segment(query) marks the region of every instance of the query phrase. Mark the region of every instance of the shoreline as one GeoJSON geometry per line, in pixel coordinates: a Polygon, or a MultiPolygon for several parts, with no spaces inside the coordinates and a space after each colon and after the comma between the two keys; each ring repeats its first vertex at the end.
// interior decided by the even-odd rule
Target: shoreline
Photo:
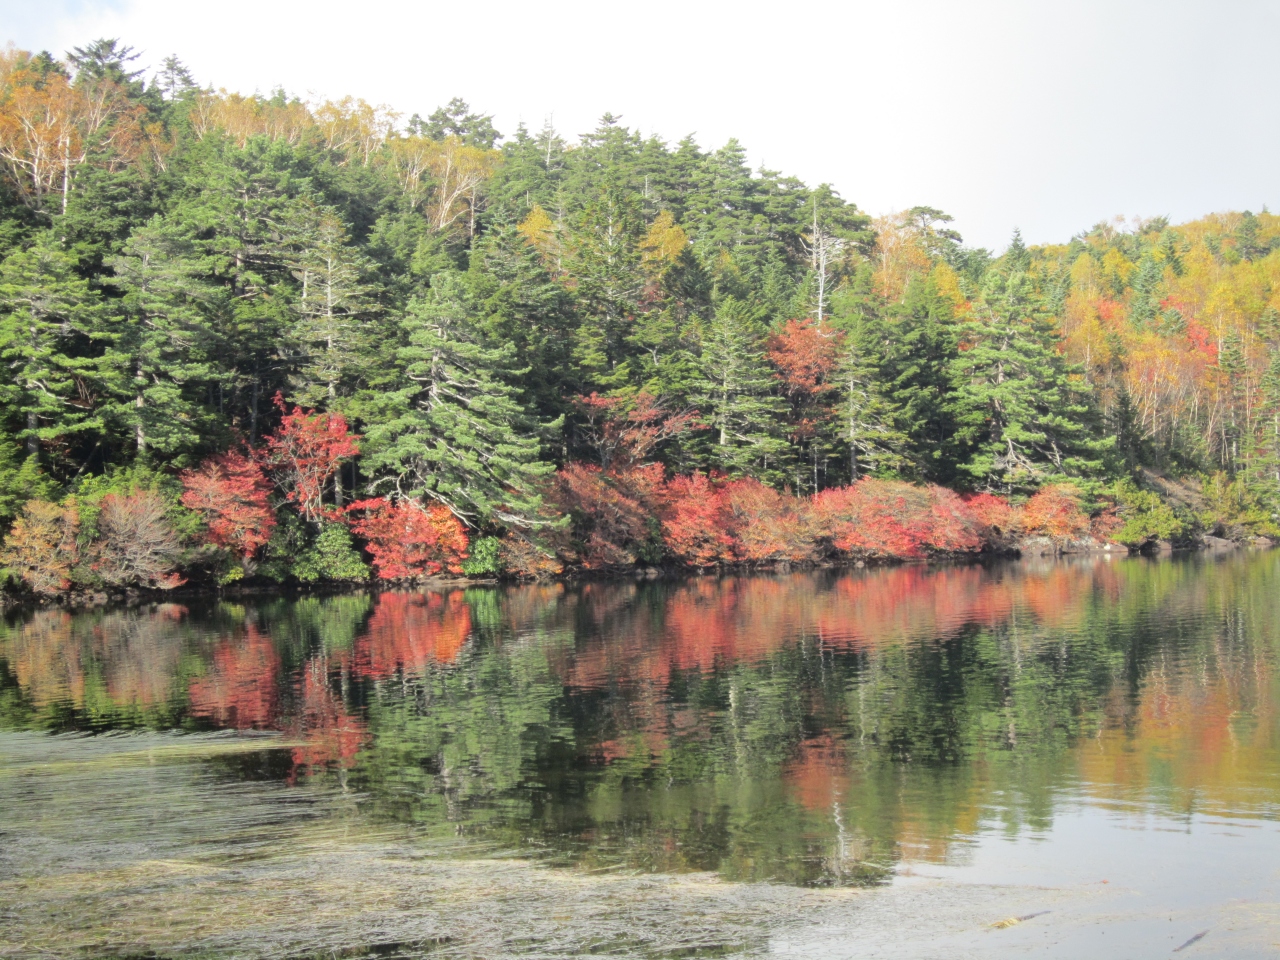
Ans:
{"type": "Polygon", "coordinates": [[[623,567],[593,570],[577,567],[540,580],[514,577],[433,576],[409,580],[322,581],[311,584],[289,583],[238,583],[223,587],[208,584],[186,585],[169,590],[130,588],[122,591],[76,590],[45,598],[0,592],[0,615],[10,615],[24,610],[47,609],[85,610],[116,606],[188,600],[230,600],[259,597],[296,599],[311,596],[336,596],[377,590],[448,589],[558,583],[679,581],[711,576],[733,576],[827,570],[849,570],[902,566],[975,565],[994,561],[1095,556],[1156,557],[1197,553],[1220,554],[1249,549],[1272,549],[1277,543],[1263,537],[1232,539],[1203,535],[1183,544],[1158,541],[1135,547],[1093,540],[1056,540],[1046,537],[1029,537],[1007,547],[971,553],[939,554],[919,558],[889,557],[795,562],[784,561],[723,564],[700,568],[682,565],[623,567]]]}

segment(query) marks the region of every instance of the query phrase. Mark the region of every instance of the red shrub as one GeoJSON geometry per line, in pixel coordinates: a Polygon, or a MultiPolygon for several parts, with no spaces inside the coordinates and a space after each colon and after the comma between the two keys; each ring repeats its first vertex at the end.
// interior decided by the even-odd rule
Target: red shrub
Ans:
{"type": "Polygon", "coordinates": [[[928,551],[946,553],[966,553],[979,551],[983,544],[977,521],[960,496],[952,490],[934,485],[925,488],[931,500],[930,514],[931,524],[925,544],[928,551]]]}
{"type": "Polygon", "coordinates": [[[699,567],[731,562],[740,559],[734,531],[733,517],[722,491],[704,474],[694,473],[688,476],[675,477],[664,485],[662,493],[664,504],[662,520],[663,539],[668,550],[682,562],[699,567]]]}
{"type": "Polygon", "coordinates": [[[1027,535],[1074,539],[1086,536],[1089,531],[1089,517],[1081,509],[1081,495],[1075,487],[1069,484],[1056,484],[1044,487],[1029,499],[1022,510],[1022,528],[1027,535]]]}
{"type": "Polygon", "coordinates": [[[779,492],[754,479],[742,479],[724,483],[718,494],[731,516],[730,531],[736,540],[735,554],[739,559],[750,562],[785,561],[802,563],[815,557],[815,535],[810,501],[779,492]]]}
{"type": "MultiPolygon", "coordinates": [[[[304,518],[313,523],[319,522],[326,513],[323,498],[326,485],[335,474],[343,461],[359,453],[358,436],[350,433],[345,419],[339,414],[318,414],[295,406],[292,411],[284,413],[280,426],[273,435],[267,437],[259,456],[290,502],[294,503],[304,518]]],[[[283,413],[286,405],[278,392],[274,401],[283,413]]]]}
{"type": "Polygon", "coordinates": [[[64,506],[40,500],[31,500],[24,505],[21,516],[15,521],[0,553],[0,566],[12,568],[35,593],[47,595],[68,589],[70,572],[79,560],[79,551],[76,538],[79,530],[79,514],[74,505],[64,506]]]}
{"type": "Polygon", "coordinates": [[[663,473],[662,465],[630,466],[607,470],[574,461],[558,471],[550,498],[559,509],[573,518],[576,538],[582,543],[582,559],[586,567],[596,569],[635,563],[642,548],[651,538],[650,521],[657,513],[657,496],[663,473]]]}
{"type": "Polygon", "coordinates": [[[91,569],[107,584],[113,586],[142,586],[161,589],[172,589],[186,582],[175,572],[181,556],[181,543],[167,515],[167,508],[162,498],[152,491],[140,490],[128,495],[110,494],[101,500],[98,522],[98,538],[90,545],[91,569]]]}
{"type": "Polygon", "coordinates": [[[901,482],[866,478],[851,486],[823,491],[814,498],[815,518],[823,537],[838,551],[853,557],[880,558],[917,558],[933,552],[975,552],[981,545],[973,519],[958,496],[940,487],[919,487],[901,482]]]}
{"type": "Polygon", "coordinates": [[[437,505],[425,508],[415,502],[403,500],[393,503],[386,499],[372,499],[353,503],[346,509],[350,515],[361,515],[351,523],[352,530],[364,539],[379,578],[389,580],[410,579],[437,574],[444,570],[454,574],[462,574],[461,562],[468,556],[468,541],[463,526],[447,508],[437,505]]]}
{"type": "Polygon", "coordinates": [[[966,494],[962,497],[965,507],[973,519],[978,534],[987,544],[995,544],[1015,531],[1019,524],[1019,517],[1007,500],[989,493],[966,494]]]}
{"type": "Polygon", "coordinates": [[[268,501],[269,485],[258,464],[250,458],[234,452],[229,452],[205,461],[199,469],[184,472],[181,477],[185,490],[181,500],[183,505],[200,513],[208,524],[208,540],[216,545],[230,549],[247,559],[268,542],[276,522],[268,501]]]}

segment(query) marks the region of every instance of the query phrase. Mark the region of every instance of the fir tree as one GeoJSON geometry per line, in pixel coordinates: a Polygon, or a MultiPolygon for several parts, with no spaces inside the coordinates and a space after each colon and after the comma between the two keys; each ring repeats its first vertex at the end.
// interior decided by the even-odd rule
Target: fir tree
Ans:
{"type": "Polygon", "coordinates": [[[401,386],[373,408],[378,416],[366,432],[366,469],[383,473],[399,495],[435,499],[472,524],[493,521],[518,525],[536,522],[540,500],[536,488],[553,467],[542,461],[540,435],[552,435],[560,429],[561,421],[539,424],[525,409],[511,380],[528,372],[517,366],[514,345],[488,343],[477,328],[474,309],[459,277],[438,274],[427,297],[411,303],[401,323],[406,343],[397,353],[401,386]]]}
{"type": "Polygon", "coordinates": [[[777,482],[785,476],[784,458],[788,448],[780,423],[785,404],[773,391],[774,379],[765,357],[764,332],[751,307],[729,297],[719,305],[713,318],[706,324],[701,343],[700,375],[694,400],[709,428],[707,456],[712,466],[732,476],[751,475],[777,482]]]}
{"type": "Polygon", "coordinates": [[[103,410],[95,399],[120,390],[120,373],[108,352],[113,338],[104,321],[107,316],[98,297],[75,271],[73,259],[62,251],[57,240],[46,232],[31,248],[13,253],[0,265],[0,360],[6,375],[0,379],[0,407],[6,420],[17,426],[16,435],[24,444],[27,457],[40,457],[42,441],[64,443],[77,435],[104,435],[103,410]]]}
{"type": "Polygon", "coordinates": [[[977,487],[1008,492],[1031,490],[1055,476],[1090,476],[1102,473],[1104,452],[1115,442],[1094,440],[1085,384],[1056,351],[1053,325],[1034,299],[1027,274],[1017,271],[995,273],[988,283],[982,305],[974,319],[962,326],[963,347],[951,363],[956,386],[953,407],[960,437],[972,451],[959,468],[977,487]]]}

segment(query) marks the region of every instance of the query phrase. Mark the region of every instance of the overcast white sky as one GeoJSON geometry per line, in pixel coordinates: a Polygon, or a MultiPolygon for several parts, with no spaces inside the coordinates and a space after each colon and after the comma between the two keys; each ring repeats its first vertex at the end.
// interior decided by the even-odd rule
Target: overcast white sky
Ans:
{"type": "Polygon", "coordinates": [[[925,203],[952,212],[967,242],[1002,249],[1016,225],[1030,242],[1062,241],[1104,218],[1166,214],[1180,221],[1218,210],[1280,207],[1280,0],[1070,0],[911,0],[831,3],[573,2],[562,0],[275,2],[271,0],[0,0],[0,41],[57,53],[100,36],[120,37],[153,64],[175,51],[202,83],[247,92],[283,87],[302,96],[351,94],[424,115],[454,95],[493,115],[499,129],[510,134],[521,119],[536,130],[549,115],[563,135],[587,132],[605,110],[621,114],[625,123],[674,141],[691,132],[705,148],[737,136],[753,160],[814,183],[826,181],[871,214],[925,203]]]}

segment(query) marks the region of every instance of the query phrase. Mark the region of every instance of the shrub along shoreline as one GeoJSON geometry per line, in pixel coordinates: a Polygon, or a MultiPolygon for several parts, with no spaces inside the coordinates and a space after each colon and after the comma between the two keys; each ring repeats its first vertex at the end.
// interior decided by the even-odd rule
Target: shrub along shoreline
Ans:
{"type": "Polygon", "coordinates": [[[350,501],[339,479],[343,465],[359,455],[359,440],[340,415],[289,408],[280,399],[281,425],[255,449],[230,450],[181,473],[164,473],[144,466],[84,480],[57,501],[43,491],[25,504],[0,547],[6,605],[33,601],[87,603],[120,597],[195,592],[357,587],[442,580],[534,580],[936,561],[1105,549],[1134,550],[1245,541],[1264,543],[1275,519],[1255,511],[1219,478],[1206,480],[1200,493],[1131,479],[1090,491],[1067,482],[1049,484],[1021,499],[873,477],[799,497],[747,477],[732,478],[697,472],[671,475],[661,463],[645,461],[646,444],[620,441],[601,465],[573,461],[544,480],[537,522],[470,528],[446,507],[392,494],[350,501]]]}

